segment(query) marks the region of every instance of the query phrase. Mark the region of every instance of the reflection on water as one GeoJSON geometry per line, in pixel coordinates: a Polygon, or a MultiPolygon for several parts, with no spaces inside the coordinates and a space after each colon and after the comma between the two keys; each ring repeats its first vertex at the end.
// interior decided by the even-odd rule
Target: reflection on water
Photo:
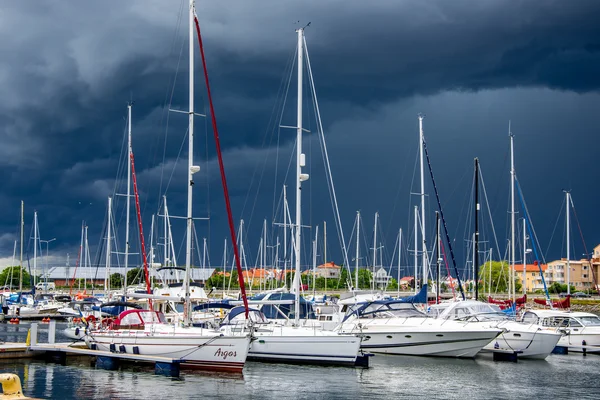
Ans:
{"type": "MultiPolygon", "coordinates": [[[[0,362],[0,372],[15,372],[21,377],[25,394],[31,397],[61,399],[194,399],[206,398],[241,399],[295,399],[300,398],[323,399],[429,398],[472,399],[553,398],[597,399],[600,383],[600,356],[572,354],[568,355],[552,355],[545,361],[522,360],[517,363],[494,362],[489,358],[465,360],[377,355],[371,359],[372,367],[368,369],[359,369],[247,363],[242,376],[183,372],[181,378],[176,379],[153,375],[153,367],[126,366],[117,372],[92,368],[87,357],[69,358],[66,366],[45,363],[41,361],[7,360],[0,362]]],[[[0,326],[0,338],[4,339],[4,334],[16,335],[0,326]]],[[[27,330],[21,325],[18,334],[26,335],[27,330]]]]}

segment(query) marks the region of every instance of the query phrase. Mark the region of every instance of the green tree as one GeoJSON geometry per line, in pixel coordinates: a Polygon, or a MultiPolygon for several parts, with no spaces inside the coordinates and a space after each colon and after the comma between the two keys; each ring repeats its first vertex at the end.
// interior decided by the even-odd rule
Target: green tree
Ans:
{"type": "Polygon", "coordinates": [[[124,279],[124,275],[118,273],[114,273],[110,275],[110,287],[113,288],[121,288],[123,287],[124,279]]]}
{"type": "Polygon", "coordinates": [[[396,279],[392,278],[391,278],[388,284],[387,289],[390,290],[397,290],[398,288],[398,283],[396,279]]]}
{"type": "Polygon", "coordinates": [[[145,281],[145,278],[143,273],[143,269],[138,267],[139,268],[134,268],[129,270],[127,273],[127,282],[128,286],[130,285],[134,285],[139,284],[145,281]]]}
{"type": "MultiPolygon", "coordinates": [[[[13,288],[19,288],[20,272],[21,268],[18,266],[13,266],[7,267],[0,273],[0,285],[12,285],[13,288]]],[[[23,276],[23,287],[29,287],[31,284],[31,277],[25,268],[22,268],[23,276]]]]}
{"type": "MultiPolygon", "coordinates": [[[[567,284],[561,284],[558,282],[554,282],[553,284],[548,287],[548,292],[551,294],[555,294],[566,293],[568,292],[567,288],[567,284]]],[[[571,291],[569,292],[574,293],[576,290],[575,286],[571,285],[571,291]]]]}
{"type": "Polygon", "coordinates": [[[367,289],[371,288],[372,282],[372,273],[370,270],[366,269],[359,269],[358,274],[358,285],[360,289],[367,289]]]}
{"type": "MultiPolygon", "coordinates": [[[[506,261],[491,261],[491,292],[507,292],[510,278],[510,264],[506,261]]],[[[479,286],[480,290],[486,290],[489,284],[490,270],[490,264],[489,262],[479,267],[479,278],[480,276],[479,286]]],[[[521,290],[522,284],[518,276],[515,275],[514,285],[515,283],[515,292],[519,293],[521,290]]],[[[472,290],[471,284],[470,287],[468,290],[472,290]]]]}

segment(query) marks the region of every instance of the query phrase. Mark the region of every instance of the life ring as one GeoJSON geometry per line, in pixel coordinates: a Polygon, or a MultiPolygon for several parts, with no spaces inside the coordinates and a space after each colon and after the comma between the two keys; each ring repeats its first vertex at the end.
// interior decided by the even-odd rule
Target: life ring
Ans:
{"type": "Polygon", "coordinates": [[[89,316],[85,318],[88,322],[92,323],[96,321],[98,319],[93,315],[89,315],[89,316]]]}

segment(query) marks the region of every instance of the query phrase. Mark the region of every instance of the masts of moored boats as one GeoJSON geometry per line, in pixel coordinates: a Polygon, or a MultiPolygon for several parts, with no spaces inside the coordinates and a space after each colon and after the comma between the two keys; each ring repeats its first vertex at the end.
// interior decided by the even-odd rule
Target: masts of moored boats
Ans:
{"type": "Polygon", "coordinates": [[[511,152],[511,169],[510,173],[511,177],[511,239],[510,241],[511,259],[509,286],[509,299],[511,296],[514,304],[515,301],[515,246],[516,242],[515,241],[515,192],[514,194],[515,185],[514,153],[513,136],[511,129],[511,124],[509,120],[510,154],[511,152]]]}
{"type": "Polygon", "coordinates": [[[131,188],[131,168],[132,140],[131,132],[132,126],[132,104],[128,104],[128,138],[127,175],[126,208],[125,246],[124,253],[124,266],[125,270],[124,277],[123,301],[127,301],[127,281],[128,263],[130,242],[129,241],[130,208],[131,188]]]}
{"type": "Polygon", "coordinates": [[[296,155],[296,210],[295,241],[294,245],[295,253],[295,272],[297,277],[294,281],[295,299],[295,325],[299,324],[300,311],[299,289],[301,257],[301,250],[300,252],[302,223],[301,216],[301,183],[309,178],[308,174],[302,173],[302,167],[305,166],[305,156],[302,150],[302,133],[303,129],[302,125],[303,75],[303,58],[304,54],[303,45],[303,38],[304,28],[300,28],[296,30],[298,42],[297,59],[297,124],[296,128],[297,132],[296,155]]]}
{"type": "Polygon", "coordinates": [[[106,272],[104,284],[104,290],[106,294],[110,288],[110,280],[109,282],[110,277],[111,259],[111,241],[112,209],[112,198],[108,196],[108,202],[107,225],[107,233],[106,256],[106,272]]]}
{"type": "Polygon", "coordinates": [[[566,202],[566,206],[565,210],[566,214],[566,266],[567,272],[566,276],[567,282],[567,295],[570,295],[571,291],[570,290],[570,235],[570,214],[569,210],[570,204],[570,191],[565,190],[566,202]]]}
{"type": "Polygon", "coordinates": [[[442,260],[441,255],[441,244],[442,246],[440,231],[440,216],[438,211],[436,211],[436,247],[435,245],[436,251],[437,272],[436,275],[436,304],[439,304],[440,300],[440,290],[441,268],[441,264],[442,260]]]}
{"type": "Polygon", "coordinates": [[[417,228],[418,222],[418,206],[414,206],[414,277],[413,281],[414,289],[415,294],[417,294],[419,290],[418,278],[418,226],[417,228]]]}
{"type": "Polygon", "coordinates": [[[373,249],[372,274],[371,278],[372,288],[373,292],[375,289],[375,269],[377,257],[377,241],[378,219],[379,215],[377,211],[375,214],[374,229],[373,249]]]}
{"type": "Polygon", "coordinates": [[[475,172],[475,177],[474,188],[475,198],[474,235],[474,260],[473,258],[474,266],[474,277],[473,275],[474,286],[475,300],[479,299],[479,232],[479,210],[480,206],[479,201],[479,163],[478,158],[474,158],[475,172]]]}
{"type": "Polygon", "coordinates": [[[357,211],[357,215],[356,220],[357,218],[356,227],[357,225],[356,234],[356,247],[355,268],[355,290],[358,290],[358,279],[360,252],[360,245],[359,241],[360,233],[360,211],[357,211]]]}
{"type": "Polygon", "coordinates": [[[23,250],[24,228],[24,201],[21,201],[21,233],[20,250],[19,279],[19,291],[20,295],[22,293],[23,277],[23,250]]]}
{"type": "Polygon", "coordinates": [[[428,269],[426,233],[425,224],[425,198],[424,175],[424,151],[423,114],[418,114],[419,122],[419,130],[420,176],[420,181],[421,185],[420,189],[421,203],[421,224],[422,246],[422,286],[427,285],[428,269]]]}

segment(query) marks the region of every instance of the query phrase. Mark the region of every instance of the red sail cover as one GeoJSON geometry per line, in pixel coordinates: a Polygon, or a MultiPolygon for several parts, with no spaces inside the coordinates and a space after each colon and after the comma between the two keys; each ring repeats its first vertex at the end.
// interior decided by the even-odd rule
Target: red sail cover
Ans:
{"type": "MultiPolygon", "coordinates": [[[[570,300],[571,296],[569,294],[565,299],[557,301],[553,301],[552,303],[552,307],[555,308],[567,309],[570,308],[570,300]]],[[[544,305],[548,305],[546,299],[534,299],[534,302],[538,304],[544,305]]]]}

